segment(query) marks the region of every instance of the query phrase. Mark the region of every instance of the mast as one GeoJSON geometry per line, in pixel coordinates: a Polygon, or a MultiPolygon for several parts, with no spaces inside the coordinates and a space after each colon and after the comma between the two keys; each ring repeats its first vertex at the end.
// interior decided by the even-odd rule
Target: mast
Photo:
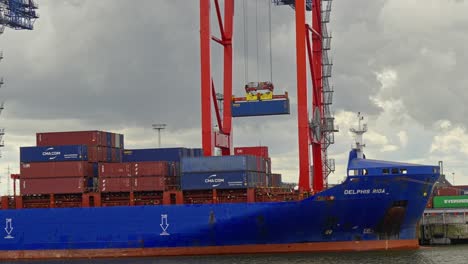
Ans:
{"type": "Polygon", "coordinates": [[[351,131],[354,135],[355,140],[355,144],[353,147],[354,150],[356,150],[357,156],[357,158],[363,159],[364,158],[363,149],[365,145],[363,142],[363,134],[367,132],[367,124],[363,123],[362,124],[364,117],[360,115],[362,113],[358,112],[358,127],[356,128],[350,128],[350,133],[351,131]]]}

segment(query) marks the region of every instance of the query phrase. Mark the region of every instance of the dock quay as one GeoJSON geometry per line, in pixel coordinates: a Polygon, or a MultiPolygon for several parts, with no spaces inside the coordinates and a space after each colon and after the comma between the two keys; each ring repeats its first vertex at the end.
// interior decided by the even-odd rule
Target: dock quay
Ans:
{"type": "Polygon", "coordinates": [[[468,209],[461,208],[453,209],[455,208],[445,209],[427,209],[425,210],[420,222],[419,235],[420,245],[448,245],[453,244],[468,243],[468,209]]]}

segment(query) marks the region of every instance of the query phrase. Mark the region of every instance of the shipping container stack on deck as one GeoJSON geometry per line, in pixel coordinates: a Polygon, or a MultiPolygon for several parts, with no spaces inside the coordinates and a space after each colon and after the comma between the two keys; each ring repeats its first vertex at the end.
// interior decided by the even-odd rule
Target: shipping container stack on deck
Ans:
{"type": "Polygon", "coordinates": [[[40,196],[56,195],[58,197],[66,197],[66,200],[76,200],[70,195],[75,194],[80,196],[83,192],[94,191],[97,189],[98,164],[101,162],[121,162],[123,147],[123,135],[100,131],[76,131],[72,132],[58,132],[36,133],[36,147],[20,147],[20,191],[22,195],[31,197],[24,197],[24,202],[29,201],[38,200],[40,196]]]}
{"type": "Polygon", "coordinates": [[[134,178],[133,185],[133,191],[154,191],[175,190],[179,190],[180,182],[180,163],[182,158],[187,157],[198,157],[202,156],[202,150],[197,148],[196,149],[184,148],[166,148],[144,149],[133,149],[125,150],[123,154],[123,162],[129,164],[131,168],[131,174],[134,178]]]}
{"type": "Polygon", "coordinates": [[[122,163],[114,164],[103,163],[99,165],[99,189],[103,198],[103,205],[113,205],[117,204],[108,202],[109,201],[121,199],[122,203],[117,203],[119,205],[127,205],[128,202],[132,205],[142,205],[159,204],[163,203],[165,191],[179,191],[180,165],[180,160],[184,157],[193,157],[199,155],[203,155],[201,149],[192,149],[180,148],[133,149],[123,150],[122,163]]]}
{"type": "Polygon", "coordinates": [[[238,147],[234,148],[234,151],[235,155],[250,155],[255,156],[262,157],[265,159],[267,168],[267,172],[266,176],[267,176],[268,187],[281,187],[282,179],[282,178],[281,174],[276,174],[272,173],[271,163],[271,159],[269,155],[269,152],[268,147],[264,146],[257,146],[253,147],[238,147]]]}
{"type": "MultiPolygon", "coordinates": [[[[292,194],[281,189],[281,175],[271,173],[271,160],[268,153],[268,147],[261,146],[235,148],[233,156],[225,156],[203,157],[202,149],[194,148],[124,149],[124,135],[101,131],[76,131],[72,132],[58,132],[36,133],[37,146],[20,148],[20,174],[15,178],[20,180],[20,196],[15,208],[60,207],[175,204],[190,203],[244,202],[284,200],[292,194]]],[[[5,198],[1,207],[8,207],[11,202],[5,198]]]]}
{"type": "Polygon", "coordinates": [[[264,158],[266,163],[266,178],[267,186],[258,186],[255,190],[255,202],[269,202],[289,200],[293,200],[297,199],[296,195],[287,187],[283,187],[282,178],[282,174],[272,173],[271,159],[269,155],[269,150],[267,146],[252,146],[248,147],[238,147],[234,148],[234,155],[248,155],[260,157],[264,158]]]}
{"type": "Polygon", "coordinates": [[[190,158],[183,158],[181,164],[181,188],[184,192],[185,202],[188,203],[227,202],[246,202],[255,200],[254,189],[269,187],[271,183],[271,162],[268,153],[268,147],[246,147],[234,149],[235,156],[229,156],[200,157],[190,158]]]}

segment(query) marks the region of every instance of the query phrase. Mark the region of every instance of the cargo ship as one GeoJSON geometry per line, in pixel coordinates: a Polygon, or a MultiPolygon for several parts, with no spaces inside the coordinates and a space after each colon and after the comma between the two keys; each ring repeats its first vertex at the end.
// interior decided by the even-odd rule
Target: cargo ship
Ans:
{"type": "Polygon", "coordinates": [[[245,87],[246,97],[234,97],[232,93],[232,44],[234,0],[225,0],[223,23],[219,2],[215,2],[221,37],[215,37],[210,30],[210,0],[200,0],[200,16],[202,149],[180,148],[126,149],[123,135],[102,131],[50,132],[36,134],[36,146],[20,148],[20,173],[12,175],[15,192],[19,183],[20,194],[1,196],[0,224],[4,224],[0,238],[0,259],[85,258],[260,253],[271,253],[403,249],[418,247],[416,227],[439,175],[439,167],[367,159],[363,152],[362,136],[367,128],[360,126],[354,130],[356,142],[349,154],[346,176],[343,182],[332,187],[323,186],[330,171],[326,150],[333,141],[334,119],[329,108],[333,91],[328,81],[332,66],[327,53],[331,39],[324,25],[329,19],[331,1],[294,1],[272,0],[276,5],[292,5],[296,13],[297,94],[299,153],[299,190],[282,182],[282,175],[274,173],[267,147],[261,146],[234,148],[232,144],[232,117],[286,115],[290,113],[288,94],[275,95],[272,82],[249,82],[245,87]],[[211,73],[211,40],[223,46],[224,52],[223,113],[217,103],[215,86],[211,73]],[[307,53],[313,79],[312,100],[307,99],[307,53]],[[313,11],[315,21],[305,27],[305,11],[313,11]],[[215,108],[218,131],[213,131],[211,109],[215,108]],[[212,156],[215,146],[221,150],[222,156],[212,156]],[[310,100],[313,108],[313,119],[308,114],[310,100]],[[308,152],[313,152],[313,166],[308,152]]]}
{"type": "Polygon", "coordinates": [[[21,148],[21,170],[19,175],[12,175],[20,184],[21,195],[2,197],[1,221],[6,224],[0,242],[0,259],[72,258],[186,255],[364,250],[380,250],[402,248],[418,248],[416,227],[439,175],[439,166],[419,165],[367,159],[363,153],[363,143],[358,141],[350,152],[346,178],[342,183],[307,197],[291,188],[282,187],[280,175],[271,173],[271,164],[266,147],[237,148],[235,153],[242,155],[204,157],[200,149],[175,148],[161,149],[124,150],[123,136],[101,131],[37,133],[37,146],[21,148]]]}

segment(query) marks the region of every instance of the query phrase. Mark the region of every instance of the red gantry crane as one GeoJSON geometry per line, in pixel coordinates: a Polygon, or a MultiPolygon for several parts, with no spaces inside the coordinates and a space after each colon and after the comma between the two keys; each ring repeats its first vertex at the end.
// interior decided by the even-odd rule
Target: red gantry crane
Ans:
{"type": "MultiPolygon", "coordinates": [[[[331,8],[331,0],[271,0],[276,5],[290,5],[295,10],[296,32],[296,55],[298,126],[299,144],[299,187],[302,192],[318,192],[324,189],[327,177],[334,169],[334,161],[327,158],[327,150],[330,144],[334,143],[333,132],[337,131],[334,125],[334,118],[331,113],[330,108],[333,91],[329,84],[332,64],[328,57],[331,37],[328,33],[326,25],[329,21],[331,8]],[[309,100],[307,82],[307,62],[309,66],[312,83],[312,96],[309,100]],[[306,11],[310,11],[312,15],[312,20],[310,24],[306,22],[306,11]],[[311,101],[312,110],[308,108],[311,101]],[[313,113],[311,118],[308,113],[313,113]]],[[[233,97],[232,89],[233,75],[233,51],[232,47],[233,35],[234,0],[224,0],[224,20],[218,0],[213,0],[221,37],[217,37],[212,34],[210,17],[212,0],[200,0],[200,32],[201,66],[202,141],[204,155],[211,156],[215,147],[221,148],[223,155],[232,155],[232,117],[243,116],[289,114],[289,102],[288,95],[272,95],[274,84],[267,82],[255,82],[246,84],[246,97],[240,98],[233,97]],[[224,51],[223,92],[223,114],[222,118],[216,98],[216,91],[211,72],[211,40],[223,46],[224,51]],[[219,131],[214,133],[212,124],[212,101],[214,108],[219,131]],[[266,93],[256,93],[261,90],[266,90],[266,93]]]]}

